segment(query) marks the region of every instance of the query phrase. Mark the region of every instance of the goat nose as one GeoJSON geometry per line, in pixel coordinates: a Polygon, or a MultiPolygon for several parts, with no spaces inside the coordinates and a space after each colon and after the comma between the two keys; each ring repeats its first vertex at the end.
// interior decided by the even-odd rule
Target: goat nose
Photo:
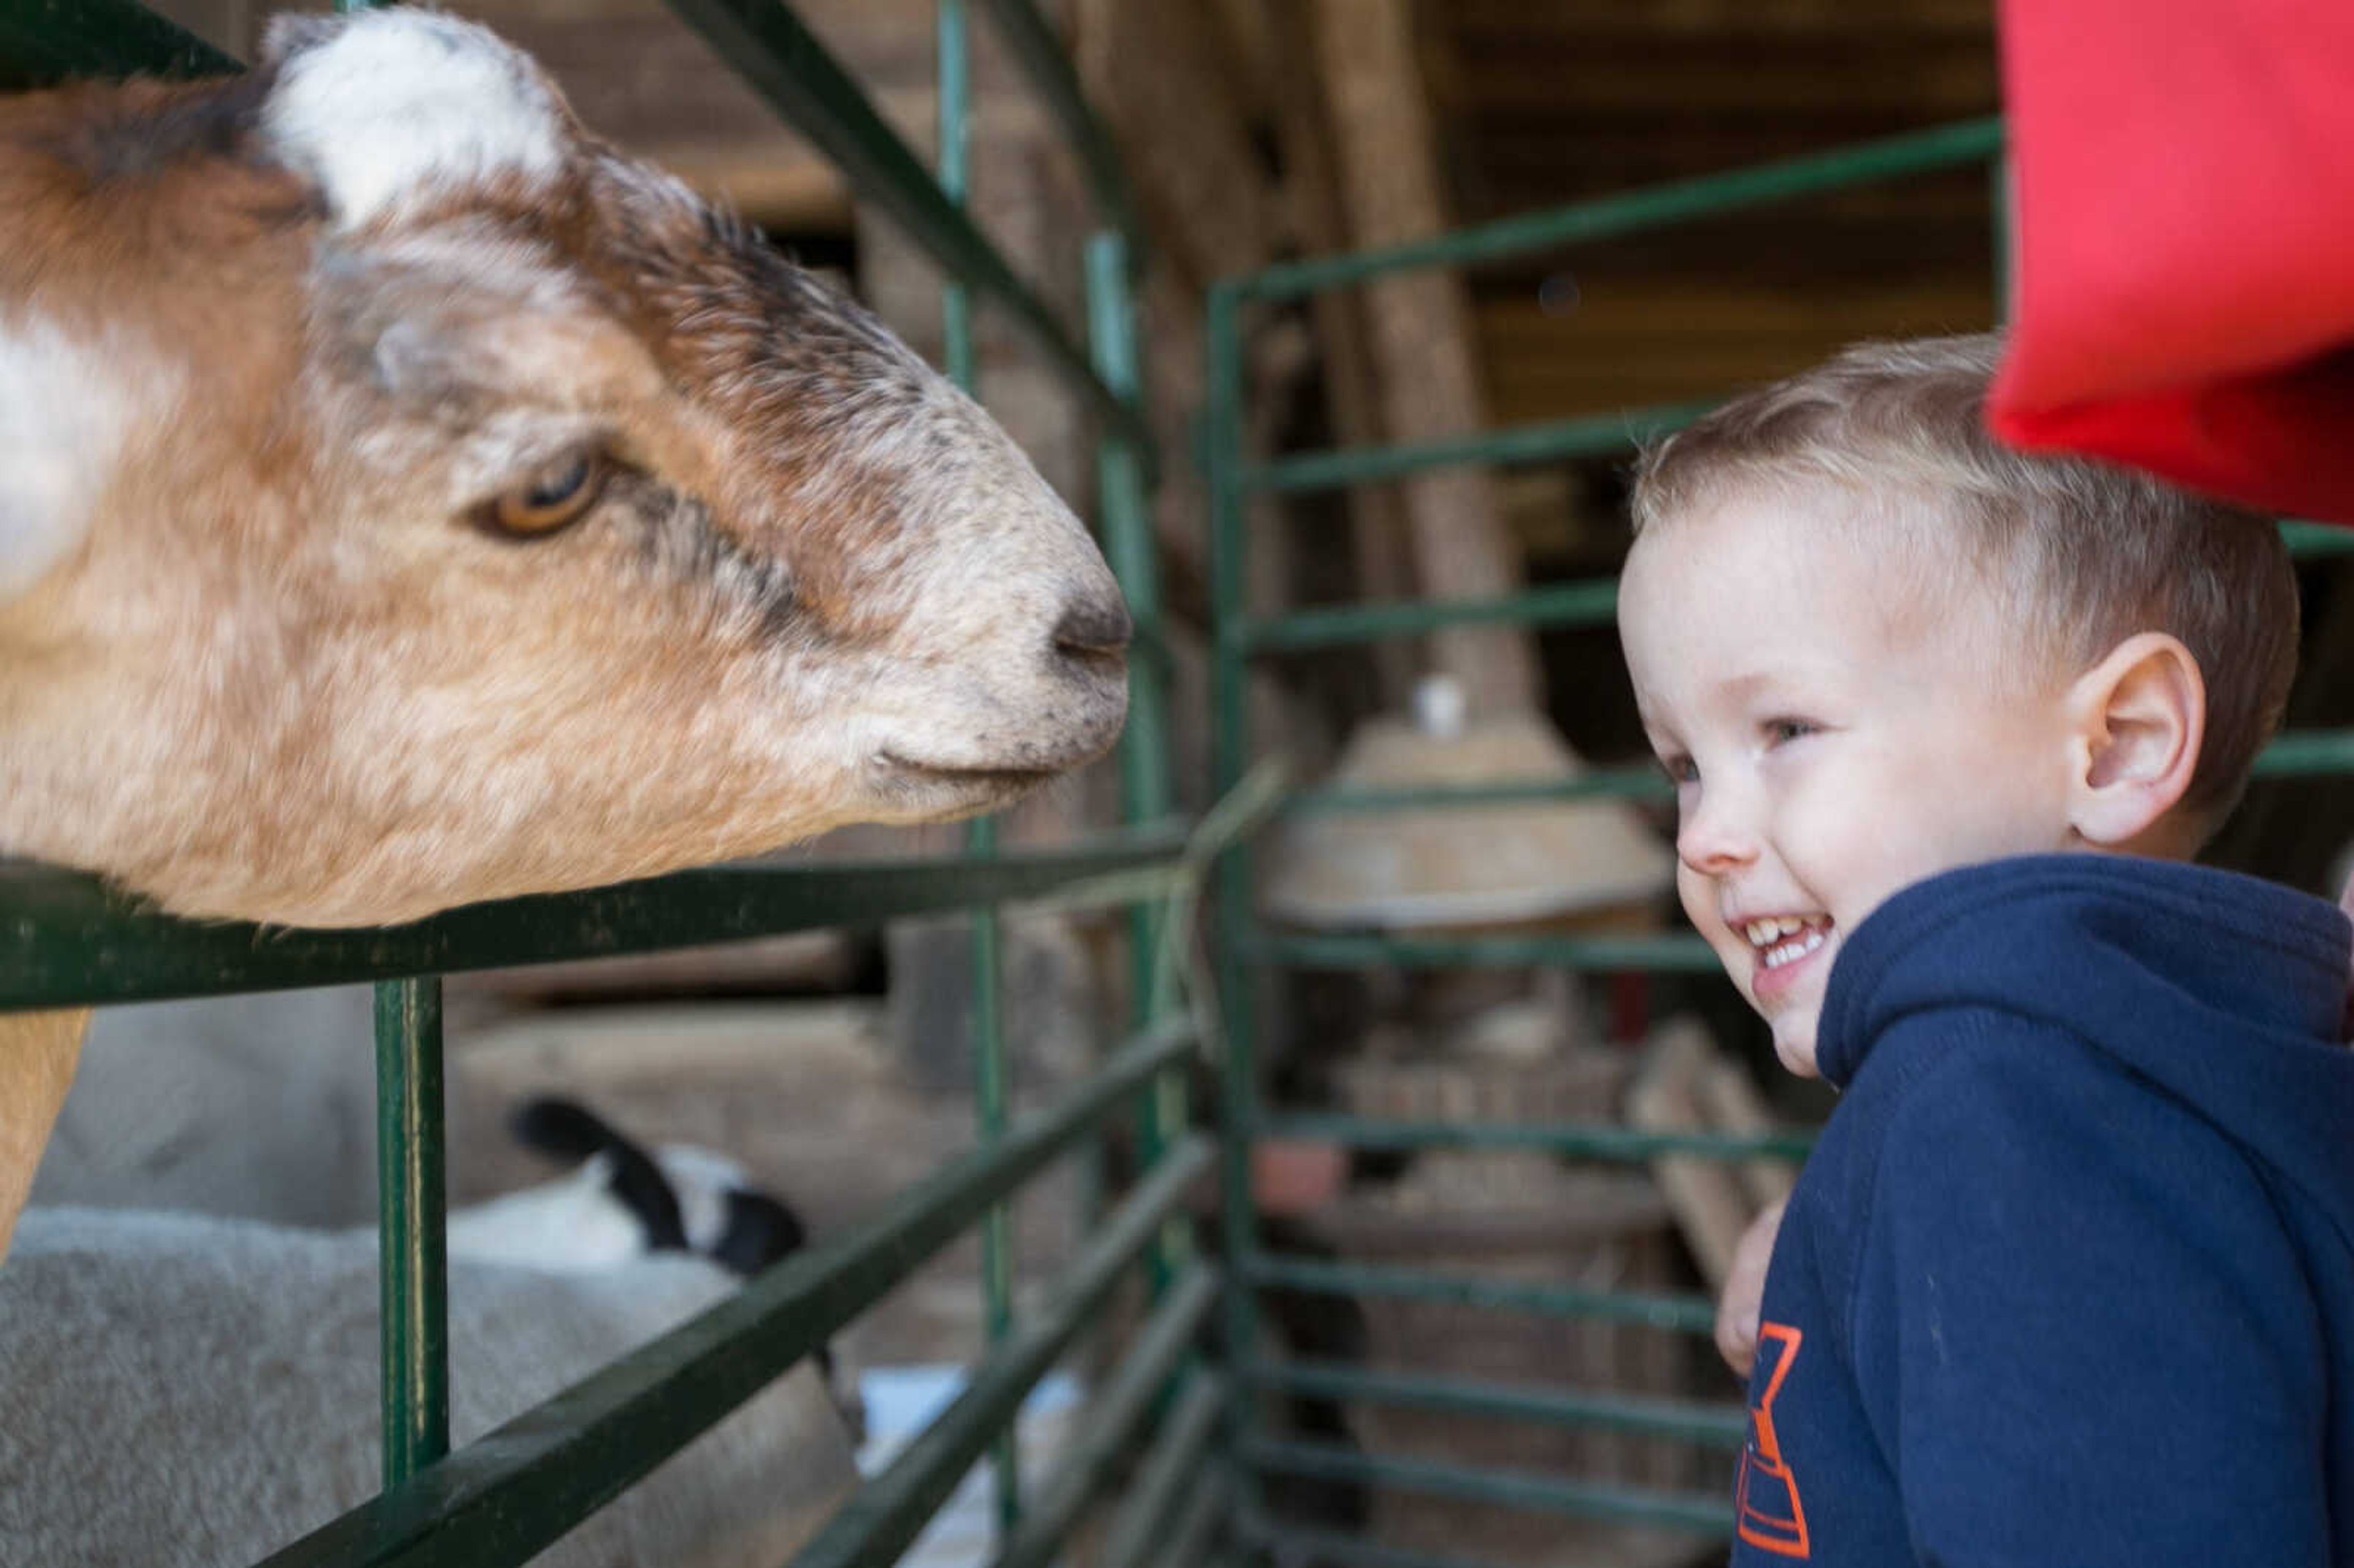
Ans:
{"type": "Polygon", "coordinates": [[[1133,627],[1127,607],[1117,595],[1087,595],[1075,599],[1066,607],[1051,635],[1056,651],[1074,655],[1111,655],[1120,653],[1130,641],[1133,627]]]}

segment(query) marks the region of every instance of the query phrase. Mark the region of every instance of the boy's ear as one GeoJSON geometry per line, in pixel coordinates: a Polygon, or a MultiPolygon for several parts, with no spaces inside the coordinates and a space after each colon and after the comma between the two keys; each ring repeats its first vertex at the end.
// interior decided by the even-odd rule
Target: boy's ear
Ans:
{"type": "Polygon", "coordinates": [[[2072,685],[2067,700],[2071,730],[2070,822],[2079,835],[2095,846],[2130,848],[2180,802],[2193,780],[2203,741],[2207,694],[2198,662],[2180,641],[2163,632],[2141,632],[2126,639],[2072,685]]]}

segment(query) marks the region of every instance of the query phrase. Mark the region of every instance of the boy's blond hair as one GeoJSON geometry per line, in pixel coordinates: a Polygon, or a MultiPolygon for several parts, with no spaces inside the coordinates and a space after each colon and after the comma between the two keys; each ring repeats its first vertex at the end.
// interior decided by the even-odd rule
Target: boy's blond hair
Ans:
{"type": "Polygon", "coordinates": [[[1827,484],[1931,504],[1903,509],[1961,531],[1966,552],[2041,657],[2087,669],[2131,634],[2154,630],[2179,638],[2198,662],[2209,697],[2202,752],[2180,808],[2211,829],[2241,797],[2255,755],[2280,724],[2296,663],[2299,598],[2288,553],[2271,520],[2124,470],[2082,460],[2020,454],[1997,444],[1983,429],[1982,407],[2001,344],[1990,334],[1856,344],[1817,368],[1740,397],[1645,450],[1636,471],[1631,509],[1638,535],[1744,489],[1827,484]]]}

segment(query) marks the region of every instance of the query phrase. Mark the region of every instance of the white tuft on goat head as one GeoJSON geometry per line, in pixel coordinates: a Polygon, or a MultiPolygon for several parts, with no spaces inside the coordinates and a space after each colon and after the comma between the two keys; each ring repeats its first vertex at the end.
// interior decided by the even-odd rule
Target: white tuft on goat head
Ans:
{"type": "Polygon", "coordinates": [[[478,898],[598,884],[769,849],[849,821],[914,821],[985,810],[1108,747],[1124,710],[1125,609],[1087,535],[991,420],[882,328],[676,182],[588,136],[534,64],[472,24],[404,8],[274,25],[260,69],[229,82],[80,88],[0,101],[0,207],[11,214],[0,286],[0,850],[100,870],[184,913],[317,924],[392,922],[478,898]]]}

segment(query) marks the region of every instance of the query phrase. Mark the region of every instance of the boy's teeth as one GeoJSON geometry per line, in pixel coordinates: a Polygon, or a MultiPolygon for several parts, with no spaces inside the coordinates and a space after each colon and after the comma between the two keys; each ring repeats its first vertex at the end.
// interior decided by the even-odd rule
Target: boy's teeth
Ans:
{"type": "Polygon", "coordinates": [[[1762,959],[1763,969],[1771,969],[1803,957],[1820,947],[1825,939],[1823,928],[1809,927],[1799,937],[1767,949],[1762,959]]]}

